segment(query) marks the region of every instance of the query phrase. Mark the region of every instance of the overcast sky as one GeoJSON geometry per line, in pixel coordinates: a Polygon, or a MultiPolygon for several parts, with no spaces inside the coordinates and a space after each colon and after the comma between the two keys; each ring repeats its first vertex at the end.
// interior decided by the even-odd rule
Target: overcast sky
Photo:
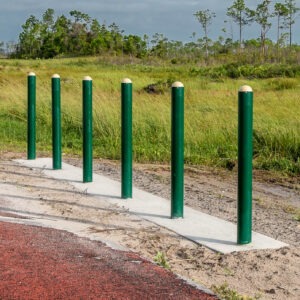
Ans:
{"type": "MultiPolygon", "coordinates": [[[[193,15],[196,11],[208,9],[216,13],[216,17],[210,27],[209,37],[215,40],[218,36],[223,35],[222,28],[227,27],[228,37],[231,30],[230,23],[224,24],[227,8],[232,5],[233,0],[183,0],[185,1],[174,0],[79,0],[0,0],[0,41],[17,41],[19,34],[22,30],[21,26],[31,14],[41,19],[43,13],[49,8],[54,9],[56,16],[64,14],[68,17],[71,10],[78,10],[98,20],[101,24],[105,22],[108,25],[114,22],[127,34],[136,34],[141,36],[146,33],[149,37],[156,33],[161,33],[171,40],[180,40],[186,42],[191,41],[192,32],[196,32],[196,39],[203,36],[200,25],[193,15]]],[[[260,37],[258,26],[245,27],[244,34],[245,39],[260,37]]],[[[295,29],[300,27],[300,17],[298,17],[294,30],[293,42],[300,43],[300,32],[295,29]]],[[[253,9],[263,0],[246,0],[245,2],[248,7],[253,9]]],[[[234,40],[238,40],[238,27],[233,22],[232,27],[234,40]]],[[[267,36],[275,41],[276,38],[275,22],[273,28],[267,36]]],[[[300,7],[300,0],[296,0],[297,6],[300,7]]],[[[284,1],[276,0],[273,3],[284,1]]]]}

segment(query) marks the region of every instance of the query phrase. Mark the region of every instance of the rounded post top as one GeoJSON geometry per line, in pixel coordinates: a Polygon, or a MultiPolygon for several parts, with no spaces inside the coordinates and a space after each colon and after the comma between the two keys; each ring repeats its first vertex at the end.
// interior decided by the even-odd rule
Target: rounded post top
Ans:
{"type": "Polygon", "coordinates": [[[239,92],[253,92],[252,88],[251,87],[247,85],[244,85],[239,88],[239,92]]]}
{"type": "Polygon", "coordinates": [[[83,81],[92,81],[92,78],[89,76],[85,76],[83,79],[83,81]]]}
{"type": "Polygon", "coordinates": [[[184,87],[184,86],[181,82],[177,81],[172,84],[172,88],[175,88],[184,87]]]}
{"type": "Polygon", "coordinates": [[[60,75],[58,74],[53,74],[52,78],[60,78],[60,75]]]}
{"type": "Polygon", "coordinates": [[[130,84],[133,82],[128,78],[124,78],[122,81],[122,83],[126,84],[130,84]]]}
{"type": "Polygon", "coordinates": [[[28,75],[29,76],[35,76],[37,75],[33,72],[29,72],[28,75]]]}

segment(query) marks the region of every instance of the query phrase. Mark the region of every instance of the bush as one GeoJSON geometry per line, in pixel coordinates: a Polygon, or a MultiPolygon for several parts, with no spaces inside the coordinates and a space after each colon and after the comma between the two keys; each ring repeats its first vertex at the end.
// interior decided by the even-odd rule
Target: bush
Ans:
{"type": "Polygon", "coordinates": [[[292,78],[300,76],[300,66],[296,65],[271,64],[259,65],[251,65],[247,64],[243,65],[238,63],[230,63],[215,67],[198,68],[193,68],[189,71],[191,76],[208,76],[209,78],[216,79],[226,77],[234,79],[243,78],[249,78],[251,79],[256,78],[261,79],[276,78],[281,77],[292,78]]]}

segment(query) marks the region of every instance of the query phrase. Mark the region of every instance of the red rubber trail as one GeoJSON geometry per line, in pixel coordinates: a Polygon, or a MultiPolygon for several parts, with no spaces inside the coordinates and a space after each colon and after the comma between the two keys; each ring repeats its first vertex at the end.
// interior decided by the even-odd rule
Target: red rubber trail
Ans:
{"type": "Polygon", "coordinates": [[[4,222],[0,222],[0,299],[106,299],[218,299],[190,285],[170,272],[150,262],[131,252],[114,250],[101,243],[82,238],[68,232],[45,228],[4,222]]]}

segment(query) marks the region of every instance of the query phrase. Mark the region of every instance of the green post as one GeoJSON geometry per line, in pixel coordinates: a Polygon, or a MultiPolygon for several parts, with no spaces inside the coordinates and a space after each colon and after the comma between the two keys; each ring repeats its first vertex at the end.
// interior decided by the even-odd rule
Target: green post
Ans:
{"type": "Polygon", "coordinates": [[[252,163],[253,147],[252,143],[253,127],[253,92],[251,87],[247,86],[243,86],[239,89],[238,98],[238,200],[237,211],[238,215],[237,220],[237,244],[246,244],[251,243],[252,237],[252,163]]]}
{"type": "Polygon", "coordinates": [[[122,80],[121,87],[121,118],[122,122],[121,131],[121,175],[122,178],[121,183],[121,196],[123,199],[132,198],[132,83],[130,79],[126,78],[122,80]]]}
{"type": "Polygon", "coordinates": [[[36,77],[35,73],[31,72],[28,75],[28,112],[27,141],[27,156],[28,160],[32,160],[36,158],[36,77]]]}
{"type": "Polygon", "coordinates": [[[86,76],[83,80],[83,182],[92,182],[93,178],[92,179],[93,171],[93,160],[92,137],[92,77],[86,76]]]}
{"type": "Polygon", "coordinates": [[[171,218],[183,218],[184,196],[184,85],[180,82],[174,82],[172,86],[172,90],[171,127],[171,218]]]}
{"type": "Polygon", "coordinates": [[[60,81],[60,77],[57,73],[52,76],[52,141],[53,163],[53,169],[61,169],[62,167],[61,148],[61,112],[60,81]]]}

